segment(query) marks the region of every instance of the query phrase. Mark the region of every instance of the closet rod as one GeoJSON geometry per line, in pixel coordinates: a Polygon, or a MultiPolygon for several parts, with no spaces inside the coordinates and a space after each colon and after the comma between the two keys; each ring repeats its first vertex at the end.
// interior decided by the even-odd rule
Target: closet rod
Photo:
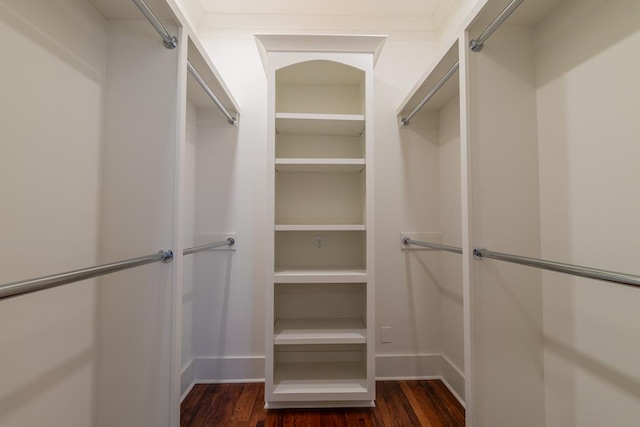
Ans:
{"type": "Polygon", "coordinates": [[[512,0],[509,4],[494,20],[481,34],[477,39],[472,39],[469,43],[470,49],[474,52],[479,52],[483,49],[484,43],[493,33],[515,10],[525,0],[512,0]]]}
{"type": "Polygon", "coordinates": [[[188,255],[199,252],[220,247],[225,246],[232,246],[235,244],[235,240],[232,238],[227,238],[226,240],[214,243],[188,248],[183,250],[183,255],[188,255]]]}
{"type": "Polygon", "coordinates": [[[479,249],[475,248],[473,252],[475,259],[488,258],[549,270],[572,275],[590,278],[625,285],[636,287],[640,287],[640,276],[579,266],[575,265],[550,261],[491,251],[485,248],[479,249]]]}
{"type": "Polygon", "coordinates": [[[429,248],[433,249],[446,251],[455,253],[462,254],[462,248],[451,246],[414,240],[409,237],[404,237],[402,240],[403,245],[415,245],[429,248]]]}
{"type": "Polygon", "coordinates": [[[157,18],[153,13],[149,7],[144,0],[132,0],[134,3],[162,38],[163,40],[163,45],[168,49],[175,49],[178,45],[178,41],[176,36],[171,36],[166,29],[157,18]]]}
{"type": "Polygon", "coordinates": [[[170,250],[165,252],[161,250],[159,253],[151,255],[96,266],[27,280],[0,285],[0,300],[19,295],[57,287],[62,285],[84,280],[100,276],[107,274],[161,261],[164,263],[170,263],[173,259],[173,252],[170,250]]]}
{"type": "Polygon", "coordinates": [[[204,80],[197,71],[190,61],[187,61],[188,70],[195,79],[213,101],[216,105],[226,117],[229,123],[229,124],[233,125],[237,124],[237,118],[232,116],[216,96],[204,80]]]}
{"type": "Polygon", "coordinates": [[[459,62],[456,62],[449,70],[434,86],[425,97],[406,117],[401,119],[402,126],[406,126],[409,125],[410,121],[423,107],[437,92],[454,74],[458,70],[459,66],[459,62]]]}

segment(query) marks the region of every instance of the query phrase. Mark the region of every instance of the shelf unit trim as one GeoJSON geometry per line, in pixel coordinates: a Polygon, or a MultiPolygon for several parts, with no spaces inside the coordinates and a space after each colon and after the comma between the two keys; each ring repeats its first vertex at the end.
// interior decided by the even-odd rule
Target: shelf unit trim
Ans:
{"type": "Polygon", "coordinates": [[[365,267],[342,268],[340,267],[321,268],[317,267],[301,268],[288,268],[284,267],[280,268],[276,267],[273,277],[274,283],[279,283],[283,284],[290,283],[367,283],[368,277],[365,267]]]}
{"type": "Polygon", "coordinates": [[[311,224],[307,225],[299,224],[280,224],[275,226],[275,231],[366,231],[366,226],[362,224],[337,224],[333,225],[329,224],[311,224]]]}
{"type": "Polygon", "coordinates": [[[274,328],[274,345],[322,344],[365,344],[367,340],[366,337],[366,326],[361,318],[347,318],[341,319],[329,318],[325,319],[312,318],[308,319],[277,319],[274,328]]]}
{"type": "Polygon", "coordinates": [[[275,163],[276,167],[276,171],[281,172],[360,172],[365,169],[365,160],[356,158],[277,158],[275,163]]]}
{"type": "Polygon", "coordinates": [[[276,132],[283,134],[318,135],[341,136],[359,136],[365,131],[365,116],[361,114],[332,114],[310,113],[282,113],[276,113],[276,132]]]}

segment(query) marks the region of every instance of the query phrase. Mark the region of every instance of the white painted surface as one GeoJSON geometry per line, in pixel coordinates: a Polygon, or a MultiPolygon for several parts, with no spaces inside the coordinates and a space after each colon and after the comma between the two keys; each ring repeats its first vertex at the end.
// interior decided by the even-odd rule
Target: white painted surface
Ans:
{"type": "MultiPolygon", "coordinates": [[[[540,257],[540,236],[537,151],[537,137],[533,32],[526,28],[503,27],[495,33],[480,55],[464,49],[469,61],[470,154],[471,202],[472,243],[474,247],[487,247],[492,250],[534,257],[540,257]]],[[[535,427],[544,426],[544,374],[542,351],[542,300],[539,270],[486,259],[474,262],[472,271],[473,353],[475,418],[474,425],[496,427],[517,425],[535,427]]],[[[471,29],[475,35],[479,29],[471,29]]]]}
{"type": "Polygon", "coordinates": [[[274,325],[274,345],[299,344],[362,344],[366,343],[366,326],[361,318],[295,318],[291,319],[279,318],[274,325]]]}
{"type": "MultiPolygon", "coordinates": [[[[139,256],[174,247],[174,214],[177,100],[177,52],[164,49],[147,22],[110,22],[109,31],[105,134],[105,148],[103,154],[102,222],[101,261],[105,262],[139,256]]],[[[172,265],[157,263],[100,278],[99,309],[98,426],[130,425],[156,427],[169,425],[171,406],[172,303],[173,289],[172,265]]]]}
{"type": "MultiPolygon", "coordinates": [[[[340,3],[333,0],[320,3],[301,2],[297,3],[285,2],[280,0],[267,2],[244,0],[237,3],[224,3],[208,1],[200,2],[205,13],[200,22],[202,26],[234,31],[240,29],[253,28],[268,32],[278,32],[305,31],[317,34],[335,33],[339,34],[374,33],[411,35],[416,34],[424,35],[437,32],[457,18],[456,11],[471,1],[455,0],[423,1],[409,0],[398,2],[379,1],[367,2],[360,0],[344,3],[340,3]]],[[[460,15],[465,17],[466,12],[460,15]]]]}
{"type": "MultiPolygon", "coordinates": [[[[83,1],[0,1],[0,35],[3,41],[0,113],[1,142],[0,167],[0,254],[1,260],[0,283],[18,281],[96,265],[99,261],[97,243],[100,233],[100,177],[106,65],[105,61],[107,33],[105,20],[83,1]]],[[[54,427],[93,426],[96,413],[97,341],[97,292],[94,279],[42,292],[0,301],[0,425],[7,427],[45,425],[54,427]]]]}
{"type": "Polygon", "coordinates": [[[342,159],[320,158],[312,158],[308,159],[298,158],[276,158],[276,171],[279,172],[360,172],[364,170],[365,166],[365,159],[342,159]]]}
{"type": "Polygon", "coordinates": [[[272,171],[267,181],[267,192],[273,200],[269,202],[268,219],[276,224],[276,233],[271,234],[267,255],[268,263],[278,268],[283,265],[294,265],[301,269],[307,266],[331,268],[337,263],[331,259],[342,253],[337,265],[345,264],[345,258],[362,258],[361,262],[348,262],[367,270],[367,282],[359,285],[338,283],[277,285],[271,281],[272,273],[267,284],[265,346],[265,397],[268,405],[272,402],[300,402],[371,401],[375,395],[373,340],[374,336],[373,185],[373,58],[384,38],[340,37],[257,36],[258,43],[265,48],[264,62],[269,86],[268,115],[270,131],[268,137],[268,165],[272,171]],[[349,136],[355,132],[344,133],[340,125],[355,118],[360,122],[354,136],[359,136],[366,123],[367,131],[362,138],[363,156],[369,167],[359,173],[277,173],[275,153],[279,137],[283,132],[282,120],[286,117],[304,119],[305,126],[288,133],[326,135],[349,136]],[[307,345],[308,339],[300,337],[297,350],[278,345],[274,330],[274,319],[294,319],[299,317],[291,313],[302,308],[304,319],[337,319],[359,316],[364,322],[364,342],[356,349],[350,351],[348,342],[340,340],[329,348],[307,345]],[[320,87],[326,87],[328,94],[342,92],[340,96],[319,97],[317,106],[312,105],[320,87]],[[314,81],[315,72],[307,73],[313,63],[330,73],[314,81]],[[306,230],[320,232],[324,229],[329,235],[314,235],[312,239],[300,239],[306,230]],[[356,389],[340,386],[350,384],[355,379],[359,385],[356,389]],[[326,371],[326,379],[317,376],[319,370],[326,371]],[[364,112],[361,116],[334,114],[364,112]],[[353,353],[354,357],[343,361],[343,355],[353,353]],[[287,392],[294,384],[297,393],[287,392]],[[354,300],[346,306],[341,300],[354,300]],[[314,224],[336,224],[318,227],[314,224]],[[336,48],[336,41],[343,42],[336,48]]]}
{"type": "MultiPolygon", "coordinates": [[[[219,151],[211,155],[207,175],[216,177],[208,180],[211,200],[201,214],[235,226],[222,226],[237,231],[253,255],[240,250],[234,260],[228,284],[222,278],[216,278],[215,267],[208,268],[209,297],[196,318],[196,324],[201,321],[201,339],[194,338],[200,357],[212,357],[261,355],[264,349],[261,320],[262,309],[255,306],[261,301],[265,279],[251,276],[264,263],[260,261],[264,245],[263,220],[266,207],[263,190],[264,163],[265,131],[260,122],[266,119],[266,85],[254,41],[248,38],[254,31],[246,31],[247,36],[224,38],[227,33],[202,29],[202,40],[225,80],[243,107],[243,120],[238,131],[237,145],[228,145],[222,141],[216,142],[219,151]],[[232,202],[231,206],[224,205],[227,200],[232,202]]],[[[415,310],[407,315],[407,306],[395,301],[408,297],[409,288],[398,288],[398,279],[405,281],[405,263],[397,245],[389,243],[396,241],[401,229],[430,229],[423,219],[431,204],[411,195],[425,192],[423,183],[431,180],[417,180],[408,193],[396,191],[406,182],[429,172],[429,166],[424,167],[421,157],[408,155],[404,159],[414,166],[408,169],[403,166],[396,123],[394,119],[376,127],[376,158],[376,167],[382,166],[385,170],[376,186],[383,185],[382,201],[376,205],[377,214],[384,213],[383,223],[390,224],[391,235],[377,238],[378,246],[387,248],[376,252],[377,256],[385,256],[384,267],[378,267],[376,274],[382,272],[388,278],[377,286],[377,292],[384,292],[377,305],[379,316],[397,318],[391,324],[398,335],[388,352],[398,354],[428,353],[428,346],[438,351],[439,321],[422,321],[433,316],[438,304],[436,296],[425,300],[424,293],[417,294],[415,310]],[[397,200],[411,200],[411,208],[397,200]],[[432,331],[425,334],[418,329],[432,331]],[[434,310],[424,310],[425,305],[434,310]]],[[[428,63],[430,42],[425,39],[408,41],[389,39],[377,65],[375,111],[377,120],[393,117],[395,108],[406,92],[428,63]],[[427,53],[424,57],[415,55],[414,48],[427,53]]],[[[439,215],[436,207],[431,216],[435,224],[439,215]]],[[[415,283],[428,275],[424,271],[415,283]]],[[[219,270],[226,271],[224,262],[219,270]]],[[[416,140],[415,149],[422,146],[416,140]]],[[[352,153],[343,157],[355,157],[352,153]]],[[[295,154],[290,157],[303,157],[295,154]]]]}
{"type": "MultiPolygon", "coordinates": [[[[462,247],[461,190],[460,125],[460,108],[459,97],[455,96],[440,112],[439,135],[439,193],[441,244],[458,247],[462,247]]],[[[440,283],[440,302],[442,333],[442,353],[455,368],[459,372],[464,372],[464,329],[463,325],[462,256],[454,253],[440,252],[441,270],[440,283]]],[[[464,386],[460,387],[457,371],[452,377],[444,375],[448,382],[464,400],[464,386]]]]}
{"type": "MultiPolygon", "coordinates": [[[[398,105],[421,73],[434,58],[436,48],[426,40],[419,42],[406,42],[389,38],[376,68],[376,135],[375,144],[376,166],[376,221],[377,233],[376,260],[377,286],[376,321],[378,325],[391,326],[393,331],[392,343],[376,345],[378,377],[386,372],[379,363],[387,357],[414,360],[414,356],[425,354],[439,354],[441,349],[440,322],[437,281],[439,276],[439,255],[434,251],[401,251],[398,239],[402,230],[422,231],[439,230],[438,187],[438,149],[436,140],[430,141],[415,130],[398,128],[395,111],[398,105]],[[425,52],[424,56],[414,55],[416,51],[425,52]]],[[[426,363],[401,363],[395,366],[393,377],[429,375],[433,372],[426,363]]]]}
{"type": "MultiPolygon", "coordinates": [[[[634,52],[640,44],[640,3],[625,1],[568,1],[537,28],[536,37],[538,100],[542,241],[542,257],[548,259],[639,275],[637,243],[640,239],[640,200],[637,195],[640,178],[637,165],[640,153],[637,142],[640,129],[638,118],[640,91],[637,74],[640,63],[634,52]]],[[[640,418],[640,369],[637,362],[640,348],[637,329],[640,299],[639,291],[608,283],[544,272],[543,276],[546,425],[552,427],[635,426],[640,418]]]]}
{"type": "MultiPolygon", "coordinates": [[[[227,265],[225,257],[204,267],[201,276],[202,297],[195,301],[201,308],[195,313],[194,357],[224,359],[231,357],[251,357],[264,355],[263,312],[264,272],[271,268],[264,263],[265,234],[269,228],[264,220],[266,212],[265,186],[266,138],[266,81],[251,29],[230,36],[228,32],[203,28],[199,35],[223,77],[243,108],[243,117],[235,144],[231,144],[211,133],[211,148],[198,153],[198,161],[207,166],[198,169],[199,180],[210,196],[197,210],[197,216],[227,230],[237,230],[244,246],[227,265]]],[[[376,117],[375,166],[383,169],[376,182],[376,192],[380,200],[376,205],[376,225],[382,234],[376,237],[376,258],[385,260],[376,267],[376,274],[384,276],[377,286],[377,324],[391,324],[395,334],[393,343],[383,348],[377,347],[377,353],[412,355],[439,352],[440,324],[438,318],[438,296],[429,281],[427,272],[415,267],[407,280],[405,260],[396,243],[400,230],[436,230],[440,210],[422,194],[435,194],[438,184],[431,179],[438,156],[425,159],[430,148],[417,139],[401,143],[395,120],[395,107],[429,63],[433,45],[427,38],[409,40],[389,38],[376,66],[374,113],[376,117]],[[424,56],[414,55],[416,51],[426,52],[424,56]]],[[[195,377],[204,379],[256,377],[248,370],[252,364],[241,364],[231,369],[227,362],[213,363],[210,370],[202,368],[195,377]]],[[[341,144],[340,153],[330,157],[360,157],[358,141],[347,145],[341,144]]],[[[318,155],[307,150],[301,155],[290,150],[300,147],[293,139],[288,146],[280,145],[279,149],[287,149],[291,157],[309,157],[318,155]]],[[[429,267],[436,268],[435,261],[429,260],[429,267]]]]}
{"type": "MultiPolygon", "coordinates": [[[[409,237],[413,239],[457,247],[461,247],[461,175],[459,78],[455,73],[448,81],[414,118],[406,129],[422,137],[425,144],[432,144],[436,148],[437,172],[437,191],[435,199],[439,209],[439,231],[428,233],[401,233],[401,237],[409,237]]],[[[437,258],[439,270],[433,277],[438,296],[441,353],[446,360],[448,369],[442,371],[443,378],[450,384],[457,396],[464,398],[464,356],[465,352],[463,318],[462,271],[462,255],[439,251],[434,251],[420,246],[400,244],[404,252],[421,250],[432,251],[437,258]]],[[[402,118],[420,102],[457,59],[458,48],[454,45],[448,49],[422,84],[413,91],[413,96],[407,100],[409,106],[400,111],[402,118]]]]}
{"type": "Polygon", "coordinates": [[[442,0],[429,0],[425,1],[415,0],[404,0],[399,3],[391,3],[380,0],[373,1],[355,0],[346,4],[335,0],[330,0],[320,3],[303,3],[295,4],[282,0],[274,0],[267,2],[260,2],[252,0],[242,0],[229,4],[224,4],[208,0],[199,0],[206,13],[241,13],[249,10],[257,14],[299,14],[322,15],[360,15],[364,10],[371,15],[402,15],[406,14],[431,15],[435,12],[442,0]]]}
{"type": "MultiPolygon", "coordinates": [[[[197,195],[196,190],[198,144],[197,111],[193,104],[187,103],[184,164],[184,179],[183,186],[184,190],[182,211],[183,227],[183,246],[187,248],[195,246],[196,199],[197,195]]],[[[191,365],[193,360],[194,319],[194,306],[197,296],[194,292],[194,286],[196,262],[194,256],[186,256],[184,260],[184,271],[182,303],[182,339],[181,364],[183,370],[191,365]]]]}
{"type": "Polygon", "coordinates": [[[283,113],[276,113],[276,129],[279,134],[308,135],[349,136],[359,136],[364,131],[365,123],[363,115],[345,114],[296,113],[283,113]]]}

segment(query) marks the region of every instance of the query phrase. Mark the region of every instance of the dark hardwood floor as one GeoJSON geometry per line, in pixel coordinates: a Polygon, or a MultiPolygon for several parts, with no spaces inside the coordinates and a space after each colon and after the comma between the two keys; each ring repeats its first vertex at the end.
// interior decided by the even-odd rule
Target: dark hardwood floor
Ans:
{"type": "Polygon", "coordinates": [[[264,410],[264,383],[228,384],[196,384],[181,405],[181,427],[237,426],[242,427],[314,427],[349,426],[404,427],[422,426],[435,427],[463,427],[465,422],[465,410],[440,380],[418,380],[414,381],[377,381],[376,386],[376,408],[264,410]]]}

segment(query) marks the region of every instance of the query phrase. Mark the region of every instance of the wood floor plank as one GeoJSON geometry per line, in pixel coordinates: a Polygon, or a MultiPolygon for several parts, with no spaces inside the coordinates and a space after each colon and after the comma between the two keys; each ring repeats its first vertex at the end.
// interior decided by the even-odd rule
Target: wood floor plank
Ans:
{"type": "Polygon", "coordinates": [[[370,408],[300,409],[288,409],[268,410],[264,409],[264,383],[228,384],[196,384],[181,405],[181,427],[357,427],[464,427],[464,409],[443,383],[438,380],[421,380],[419,381],[379,381],[376,386],[376,407],[370,408]]]}
{"type": "Polygon", "coordinates": [[[421,426],[429,427],[433,427],[433,426],[426,411],[417,399],[413,389],[407,381],[400,381],[400,385],[406,398],[415,414],[421,426]]]}
{"type": "Polygon", "coordinates": [[[196,417],[198,412],[202,405],[201,402],[204,401],[203,395],[207,388],[207,385],[203,384],[196,384],[185,398],[181,405],[181,426],[188,426],[193,425],[194,420],[196,417]]]}
{"type": "Polygon", "coordinates": [[[259,389],[253,384],[240,384],[241,390],[240,395],[233,409],[230,421],[239,424],[244,423],[248,423],[253,415],[253,411],[257,395],[259,394],[259,389]]]}

